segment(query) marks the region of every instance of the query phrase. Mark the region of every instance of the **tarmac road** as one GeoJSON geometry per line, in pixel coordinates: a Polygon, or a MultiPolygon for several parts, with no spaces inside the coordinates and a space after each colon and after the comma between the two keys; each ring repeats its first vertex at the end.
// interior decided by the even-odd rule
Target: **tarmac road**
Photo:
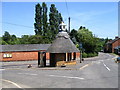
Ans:
{"type": "MultiPolygon", "coordinates": [[[[61,68],[62,67],[49,68],[51,67],[43,68],[37,68],[37,62],[35,61],[33,62],[32,60],[31,64],[33,64],[33,68],[27,68],[26,66],[28,63],[21,64],[24,62],[19,62],[19,66],[18,63],[17,63],[15,67],[14,65],[16,62],[12,62],[12,64],[8,62],[4,62],[3,67],[4,68],[0,69],[0,74],[2,74],[2,80],[1,78],[2,84],[1,88],[118,88],[118,65],[119,64],[115,63],[114,58],[116,58],[114,55],[105,53],[100,53],[98,57],[90,58],[83,60],[85,61],[81,63],[80,64],[78,60],[78,64],[74,66],[70,66],[61,68]],[[22,66],[23,64],[23,68],[22,66]],[[13,68],[12,66],[13,65],[13,68]]],[[[30,61],[29,62],[30,64],[30,61]]]]}

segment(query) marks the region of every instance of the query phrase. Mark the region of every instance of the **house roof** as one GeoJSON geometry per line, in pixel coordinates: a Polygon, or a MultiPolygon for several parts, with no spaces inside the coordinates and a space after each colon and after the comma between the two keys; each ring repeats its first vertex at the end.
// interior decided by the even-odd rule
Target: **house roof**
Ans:
{"type": "Polygon", "coordinates": [[[59,32],[56,37],[56,38],[46,52],[55,53],[67,53],[76,52],[80,52],[76,47],[69,37],[70,36],[66,33],[68,32],[62,32],[64,31],[60,32],[59,32]]]}
{"type": "Polygon", "coordinates": [[[116,39],[112,40],[111,41],[106,43],[107,44],[111,44],[120,39],[120,38],[114,38],[116,39]]]}
{"type": "Polygon", "coordinates": [[[47,50],[48,48],[51,44],[22,44],[20,45],[0,45],[1,49],[0,52],[4,52],[15,51],[34,51],[43,50],[47,50]]]}

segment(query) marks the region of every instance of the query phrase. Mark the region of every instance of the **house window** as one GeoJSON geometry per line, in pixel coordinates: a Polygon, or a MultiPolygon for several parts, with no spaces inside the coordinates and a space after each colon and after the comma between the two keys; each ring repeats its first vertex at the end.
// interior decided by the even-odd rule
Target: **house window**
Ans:
{"type": "Polygon", "coordinates": [[[2,55],[4,56],[2,57],[7,58],[11,58],[12,56],[12,54],[8,53],[2,55]]]}

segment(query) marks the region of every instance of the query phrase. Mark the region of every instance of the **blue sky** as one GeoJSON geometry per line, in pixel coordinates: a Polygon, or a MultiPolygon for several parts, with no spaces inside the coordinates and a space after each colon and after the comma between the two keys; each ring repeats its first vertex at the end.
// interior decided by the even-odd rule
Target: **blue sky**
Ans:
{"type": "MultiPolygon", "coordinates": [[[[118,35],[118,3],[116,2],[67,2],[68,7],[68,11],[67,12],[66,3],[64,2],[46,2],[48,9],[52,3],[55,4],[58,10],[62,15],[65,23],[68,24],[68,18],[70,15],[71,19],[71,29],[75,28],[77,31],[80,26],[84,26],[90,30],[91,31],[97,36],[103,38],[107,38],[105,37],[112,38],[113,38],[118,35]],[[68,12],[69,10],[69,14],[68,16],[68,12]]],[[[35,4],[36,6],[37,2],[3,2],[2,5],[2,33],[0,36],[5,32],[3,31],[7,31],[11,34],[14,34],[19,37],[21,37],[21,35],[34,35],[34,26],[35,8],[35,4]],[[25,25],[23,26],[17,26],[19,25],[25,25]]],[[[41,2],[40,3],[41,5],[41,2]]]]}

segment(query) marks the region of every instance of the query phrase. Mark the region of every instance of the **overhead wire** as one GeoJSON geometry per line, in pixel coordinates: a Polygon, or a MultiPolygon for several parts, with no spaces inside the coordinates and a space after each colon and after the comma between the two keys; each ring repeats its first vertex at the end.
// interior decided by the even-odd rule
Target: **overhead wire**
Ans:
{"type": "Polygon", "coordinates": [[[11,25],[23,27],[30,28],[34,28],[34,27],[23,25],[17,24],[6,22],[1,22],[3,23],[11,25]]]}
{"type": "Polygon", "coordinates": [[[68,16],[69,17],[70,17],[68,7],[67,1],[65,0],[67,10],[68,16]]]}

